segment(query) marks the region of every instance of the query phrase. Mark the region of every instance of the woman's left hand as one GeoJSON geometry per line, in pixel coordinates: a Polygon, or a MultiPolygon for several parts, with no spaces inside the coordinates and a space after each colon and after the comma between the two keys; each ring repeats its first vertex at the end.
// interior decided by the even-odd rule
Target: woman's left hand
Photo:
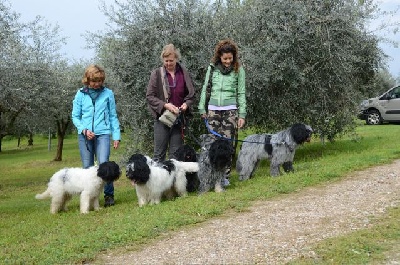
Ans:
{"type": "Polygon", "coordinates": [[[179,109],[184,112],[185,111],[186,111],[188,107],[186,103],[183,103],[180,107],[179,109]]]}
{"type": "Polygon", "coordinates": [[[114,140],[113,144],[113,148],[116,149],[120,146],[119,145],[120,141],[118,140],[114,140]]]}
{"type": "Polygon", "coordinates": [[[245,124],[245,119],[243,118],[239,118],[238,123],[238,127],[239,129],[243,128],[243,127],[245,124]]]}

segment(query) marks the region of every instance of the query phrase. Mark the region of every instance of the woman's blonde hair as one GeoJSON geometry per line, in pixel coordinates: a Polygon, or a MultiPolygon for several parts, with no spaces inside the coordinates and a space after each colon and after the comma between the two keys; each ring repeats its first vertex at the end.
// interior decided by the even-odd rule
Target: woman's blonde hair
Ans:
{"type": "Polygon", "coordinates": [[[238,58],[238,47],[232,40],[228,39],[224,39],[224,40],[219,41],[215,48],[213,57],[211,60],[215,65],[219,63],[221,63],[221,58],[222,54],[227,53],[232,53],[233,57],[233,62],[232,62],[235,73],[236,71],[237,73],[240,65],[238,58]]]}
{"type": "Polygon", "coordinates": [[[104,82],[105,78],[105,72],[103,68],[97,65],[91,64],[93,65],[89,65],[86,69],[83,77],[82,82],[85,85],[89,85],[90,80],[91,81],[100,82],[104,82]]]}
{"type": "Polygon", "coordinates": [[[168,44],[163,47],[160,57],[160,58],[162,62],[164,58],[170,56],[172,54],[174,54],[178,62],[181,58],[181,55],[179,49],[176,49],[174,45],[172,44],[168,44]]]}

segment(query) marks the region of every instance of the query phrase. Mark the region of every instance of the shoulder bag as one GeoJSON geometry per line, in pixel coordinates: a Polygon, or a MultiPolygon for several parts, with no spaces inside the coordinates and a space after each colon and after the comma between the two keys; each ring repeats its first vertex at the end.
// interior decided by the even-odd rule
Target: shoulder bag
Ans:
{"type": "MultiPolygon", "coordinates": [[[[165,110],[161,116],[159,117],[159,121],[166,125],[166,126],[171,127],[173,126],[177,118],[177,114],[174,113],[168,110],[165,110]]],[[[160,67],[160,71],[163,89],[165,100],[168,104],[169,99],[166,86],[165,73],[164,66],[160,67]]]]}

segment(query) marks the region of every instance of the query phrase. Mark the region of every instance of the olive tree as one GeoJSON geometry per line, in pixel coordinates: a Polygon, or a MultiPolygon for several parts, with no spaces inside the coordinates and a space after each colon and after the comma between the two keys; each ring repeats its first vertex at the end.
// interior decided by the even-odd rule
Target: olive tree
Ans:
{"type": "MultiPolygon", "coordinates": [[[[161,64],[159,60],[160,51],[165,44],[172,43],[181,49],[182,61],[188,68],[193,78],[198,96],[204,79],[204,75],[215,45],[220,39],[231,38],[238,44],[240,51],[240,59],[246,71],[248,112],[247,125],[256,130],[269,131],[282,129],[294,122],[305,122],[311,124],[321,139],[333,140],[341,134],[353,128],[356,106],[380,67],[383,56],[378,46],[379,38],[366,30],[365,26],[368,19],[372,17],[376,9],[373,1],[348,1],[342,0],[322,1],[288,1],[256,0],[238,1],[174,0],[158,0],[152,1],[138,0],[124,3],[117,2],[113,7],[104,6],[104,11],[112,25],[107,33],[97,37],[95,43],[103,64],[110,68],[121,80],[121,103],[124,107],[122,118],[133,130],[133,149],[140,149],[150,151],[149,145],[142,144],[151,141],[152,121],[146,106],[145,93],[150,71],[161,64]]],[[[191,128],[195,135],[204,132],[204,124],[197,124],[198,119],[193,119],[191,128]]]]}
{"type": "Polygon", "coordinates": [[[242,38],[246,40],[244,56],[248,72],[249,114],[249,123],[265,129],[269,129],[287,126],[297,121],[310,123],[321,137],[332,140],[340,133],[352,128],[355,111],[360,99],[360,93],[366,84],[370,82],[379,63],[380,55],[377,38],[368,34],[364,27],[362,18],[369,15],[370,10],[366,3],[359,5],[359,1],[262,1],[251,1],[251,5],[246,6],[247,19],[248,30],[241,32],[242,38]],[[257,101],[250,100],[256,97],[257,101]]]}
{"type": "Polygon", "coordinates": [[[182,57],[182,63],[189,69],[198,95],[203,81],[206,69],[212,55],[212,49],[216,42],[213,32],[213,16],[215,12],[210,5],[204,5],[203,1],[196,0],[176,1],[154,1],[138,0],[104,9],[105,13],[116,27],[111,30],[104,36],[98,36],[99,56],[103,65],[111,72],[118,76],[123,85],[121,89],[122,97],[116,96],[118,103],[123,109],[121,117],[123,124],[132,128],[132,144],[131,149],[137,149],[151,151],[151,145],[144,144],[152,141],[152,122],[145,99],[146,88],[149,80],[151,70],[161,65],[160,56],[163,46],[171,42],[180,50],[182,57]]]}
{"type": "Polygon", "coordinates": [[[24,46],[19,34],[21,31],[21,26],[18,22],[18,15],[10,10],[10,7],[6,5],[6,2],[0,1],[0,85],[0,152],[2,139],[7,135],[12,133],[14,129],[14,125],[18,116],[23,111],[26,106],[26,99],[23,88],[21,87],[22,83],[21,77],[24,73],[23,60],[21,63],[20,56],[24,50],[24,46]]]}

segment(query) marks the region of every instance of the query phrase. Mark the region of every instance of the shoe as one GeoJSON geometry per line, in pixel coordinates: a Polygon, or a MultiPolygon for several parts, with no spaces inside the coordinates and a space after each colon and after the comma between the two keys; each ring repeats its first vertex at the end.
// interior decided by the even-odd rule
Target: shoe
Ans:
{"type": "Polygon", "coordinates": [[[115,203],[114,198],[111,196],[105,196],[105,202],[104,207],[106,207],[113,206],[115,203]]]}

